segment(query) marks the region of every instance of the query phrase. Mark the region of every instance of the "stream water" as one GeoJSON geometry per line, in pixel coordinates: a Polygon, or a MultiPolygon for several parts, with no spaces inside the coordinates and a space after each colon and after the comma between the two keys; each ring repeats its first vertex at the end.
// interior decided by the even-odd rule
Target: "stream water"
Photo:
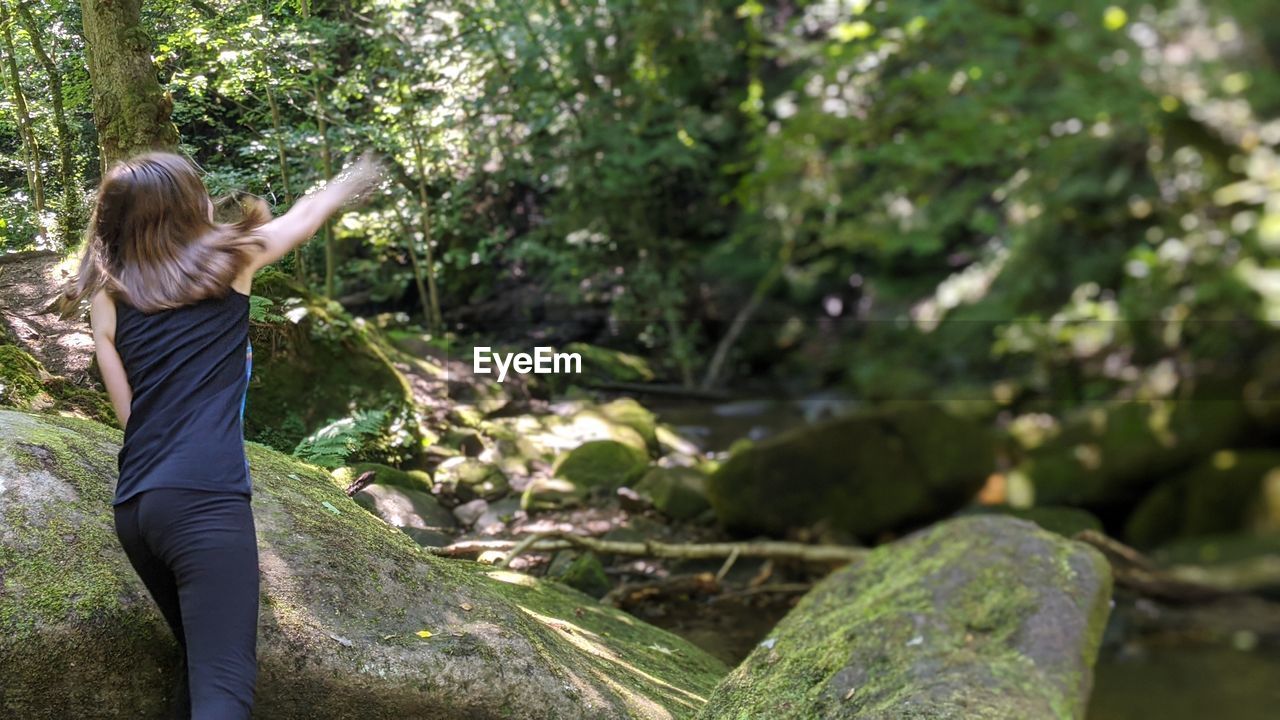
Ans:
{"type": "MultiPolygon", "coordinates": [[[[1270,720],[1280,717],[1280,647],[1274,637],[1262,642],[1234,642],[1183,635],[1154,638],[1134,632],[1126,619],[1125,606],[1114,612],[1095,671],[1094,688],[1088,712],[1088,720],[1121,720],[1155,718],[1162,720],[1270,720]]],[[[723,451],[740,438],[760,439],[848,409],[852,403],[831,396],[816,396],[798,401],[753,400],[715,405],[692,403],[657,405],[653,407],[661,420],[672,425],[709,452],[723,451]]],[[[741,660],[786,612],[789,603],[780,598],[767,607],[747,608],[727,607],[715,613],[697,612],[681,613],[679,607],[667,607],[663,618],[645,618],[689,639],[732,665],[741,660]]]]}

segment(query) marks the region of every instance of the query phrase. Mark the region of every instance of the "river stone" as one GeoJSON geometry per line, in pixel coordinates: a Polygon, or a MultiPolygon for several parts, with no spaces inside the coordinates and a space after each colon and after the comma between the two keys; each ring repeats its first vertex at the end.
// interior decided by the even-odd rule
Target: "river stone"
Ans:
{"type": "MultiPolygon", "coordinates": [[[[528,718],[638,718],[691,716],[726,669],[720,662],[681,639],[563,586],[473,563],[430,556],[405,536],[355,505],[325,471],[254,443],[246,444],[255,488],[253,507],[260,549],[262,595],[256,716],[276,720],[528,718]]],[[[90,421],[0,409],[0,716],[37,720],[73,718],[163,718],[178,647],[115,539],[110,504],[121,432],[90,421]]]]}
{"type": "Polygon", "coordinates": [[[1107,561],[1094,549],[1040,529],[1030,522],[1001,516],[974,516],[948,521],[873,551],[864,561],[839,570],[817,585],[716,689],[698,717],[705,720],[877,718],[916,718],[968,720],[1022,718],[1083,718],[1091,686],[1092,669],[1109,612],[1111,581],[1107,561]]]}
{"type": "Polygon", "coordinates": [[[480,498],[491,501],[505,496],[510,490],[510,484],[504,472],[497,466],[472,457],[455,457],[442,462],[434,473],[434,488],[437,493],[464,503],[480,498]]]}
{"type": "Polygon", "coordinates": [[[354,498],[356,503],[373,513],[392,526],[406,533],[421,545],[437,546],[446,545],[458,528],[453,513],[441,506],[435,497],[423,491],[379,483],[374,483],[357,492],[354,498]]]}
{"type": "Polygon", "coordinates": [[[1070,505],[1102,510],[1117,507],[1132,507],[1151,486],[1220,448],[1231,446],[1248,428],[1244,402],[1219,395],[1197,400],[1149,402],[1123,401],[1081,410],[1068,419],[1057,434],[1027,451],[1027,457],[1014,472],[1033,486],[1036,505],[1070,505]]]}
{"type": "Polygon", "coordinates": [[[706,498],[706,476],[696,469],[687,467],[654,467],[647,472],[634,488],[638,494],[648,500],[661,512],[669,517],[680,520],[688,520],[696,517],[709,508],[709,504],[706,498]]]}
{"type": "Polygon", "coordinates": [[[1273,532],[1280,528],[1280,508],[1276,507],[1280,490],[1280,452],[1260,450],[1220,450],[1209,458],[1159,485],[1144,498],[1127,521],[1125,528],[1125,540],[1136,547],[1149,548],[1178,539],[1221,535],[1250,530],[1273,532]]]}
{"type": "Polygon", "coordinates": [[[598,407],[598,411],[606,417],[615,422],[630,428],[638,433],[650,449],[658,450],[658,441],[656,431],[656,418],[654,414],[631,397],[621,397],[598,407]]]}
{"type": "Polygon", "coordinates": [[[910,408],[855,415],[797,429],[734,451],[708,480],[708,498],[719,519],[731,529],[775,534],[825,521],[833,527],[866,538],[910,524],[949,515],[970,500],[978,491],[994,466],[994,439],[983,426],[948,415],[930,404],[910,408]]]}
{"type": "Polygon", "coordinates": [[[612,489],[629,484],[640,477],[648,466],[649,458],[644,451],[625,443],[613,440],[597,440],[584,443],[559,458],[554,471],[555,477],[564,479],[583,490],[601,487],[612,489]]]}

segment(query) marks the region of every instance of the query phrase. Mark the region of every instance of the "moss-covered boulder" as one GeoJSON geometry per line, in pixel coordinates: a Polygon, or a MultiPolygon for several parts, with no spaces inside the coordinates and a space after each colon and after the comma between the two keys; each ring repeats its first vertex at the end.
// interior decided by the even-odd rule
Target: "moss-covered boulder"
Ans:
{"type": "Polygon", "coordinates": [[[90,388],[81,387],[60,376],[51,375],[38,360],[20,347],[0,341],[0,406],[31,410],[68,412],[115,426],[117,421],[108,396],[104,393],[90,388]]]}
{"type": "Polygon", "coordinates": [[[1072,416],[1051,436],[1030,448],[1016,473],[1033,487],[1036,505],[1067,505],[1103,509],[1134,504],[1149,487],[1218,449],[1231,446],[1247,429],[1248,419],[1243,402],[1223,396],[1177,402],[1119,402],[1087,409],[1072,416]]]}
{"type": "Polygon", "coordinates": [[[303,438],[332,422],[351,417],[356,410],[386,411],[385,436],[381,442],[370,442],[369,460],[374,460],[415,453],[418,443],[412,387],[387,357],[390,344],[374,326],[349,315],[338,303],[316,296],[279,271],[268,269],[254,277],[250,338],[254,350],[245,421],[246,437],[289,453],[303,438]]]}
{"type": "Polygon", "coordinates": [[[1177,539],[1226,534],[1254,529],[1275,531],[1280,528],[1280,519],[1271,505],[1280,499],[1269,497],[1280,491],[1280,451],[1221,450],[1208,459],[1162,483],[1144,498],[1125,524],[1125,539],[1136,547],[1149,548],[1177,539]]]}
{"type": "Polygon", "coordinates": [[[586,490],[597,488],[613,489],[629,484],[640,477],[648,466],[649,458],[645,452],[629,444],[613,440],[598,440],[581,444],[558,459],[554,472],[555,477],[569,481],[579,488],[586,490]]]}
{"type": "MultiPolygon", "coordinates": [[[[692,716],[726,667],[686,642],[560,585],[471,563],[436,558],[347,498],[327,472],[251,442],[248,451],[255,488],[254,505],[262,574],[257,715],[275,720],[373,718],[598,718],[692,716]]],[[[0,716],[34,720],[101,717],[162,718],[177,654],[176,644],[115,539],[110,504],[120,432],[90,421],[0,409],[0,716]]]]}
{"type": "Polygon", "coordinates": [[[949,415],[932,406],[922,404],[912,408],[855,415],[788,432],[734,452],[708,480],[708,497],[720,520],[732,529],[775,533],[824,521],[833,527],[863,537],[950,514],[974,497],[994,465],[994,440],[984,427],[949,415]]]}
{"type": "Polygon", "coordinates": [[[579,354],[582,359],[582,376],[591,381],[602,383],[618,382],[623,383],[640,383],[653,381],[656,376],[649,364],[642,357],[611,349],[584,343],[570,343],[564,347],[564,352],[579,354]]]}
{"type": "Polygon", "coordinates": [[[1096,550],[1043,530],[1026,521],[993,515],[954,519],[875,550],[864,561],[837,571],[815,587],[718,687],[698,717],[706,720],[872,718],[927,718],[934,720],[1083,719],[1095,660],[1109,610],[1111,583],[1108,564],[1096,550]]]}
{"type": "Polygon", "coordinates": [[[635,485],[634,490],[641,496],[648,500],[661,512],[671,518],[681,520],[688,520],[698,516],[710,507],[706,494],[706,475],[696,469],[687,467],[653,467],[635,485]]]}
{"type": "Polygon", "coordinates": [[[527,512],[563,509],[581,504],[587,495],[587,491],[565,479],[542,476],[533,477],[522,493],[520,507],[527,512]]]}
{"type": "Polygon", "coordinates": [[[599,413],[614,422],[630,428],[640,435],[650,449],[657,450],[659,446],[657,435],[657,423],[655,415],[631,397],[621,397],[598,407],[599,413]]]}
{"type": "Polygon", "coordinates": [[[437,494],[459,503],[463,503],[478,499],[495,500],[505,496],[510,490],[510,485],[507,477],[500,467],[472,457],[455,457],[444,461],[436,470],[434,476],[434,489],[437,494]]]}

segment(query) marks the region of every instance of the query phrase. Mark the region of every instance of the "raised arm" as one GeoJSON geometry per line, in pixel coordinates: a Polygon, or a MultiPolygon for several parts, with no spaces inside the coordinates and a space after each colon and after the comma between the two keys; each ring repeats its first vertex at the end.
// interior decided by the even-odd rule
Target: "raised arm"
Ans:
{"type": "Polygon", "coordinates": [[[132,397],[132,391],[120,357],[114,345],[116,317],[114,301],[101,289],[91,297],[90,320],[92,333],[100,372],[119,423],[122,429],[126,427],[130,413],[132,397]]]}
{"type": "Polygon", "coordinates": [[[367,152],[351,168],[335,177],[322,189],[302,197],[288,211],[259,228],[257,232],[265,240],[266,249],[256,256],[249,274],[276,261],[313,236],[326,220],[355,196],[373,187],[380,179],[380,170],[376,161],[367,152]]]}

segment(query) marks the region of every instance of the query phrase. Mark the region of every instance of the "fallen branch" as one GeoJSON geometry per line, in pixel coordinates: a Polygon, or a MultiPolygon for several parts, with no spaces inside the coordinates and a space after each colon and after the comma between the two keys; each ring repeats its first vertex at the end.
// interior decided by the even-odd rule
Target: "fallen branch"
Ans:
{"type": "Polygon", "coordinates": [[[466,541],[439,548],[426,548],[434,554],[451,557],[463,557],[493,551],[509,553],[508,563],[519,552],[543,552],[574,548],[588,549],[598,554],[681,559],[719,559],[731,557],[791,560],[823,564],[843,564],[860,560],[869,552],[866,548],[832,545],[812,545],[792,542],[772,541],[757,541],[737,543],[665,543],[653,541],[630,542],[605,540],[567,533],[548,533],[531,539],[527,537],[520,540],[486,540],[466,541]]]}
{"type": "Polygon", "coordinates": [[[1205,568],[1185,567],[1161,568],[1137,550],[1092,529],[1076,533],[1074,539],[1090,545],[1099,550],[1110,563],[1115,583],[1145,597],[1172,602],[1200,602],[1212,600],[1241,592],[1241,588],[1224,586],[1213,582],[1222,579],[1205,572],[1205,568]]]}

